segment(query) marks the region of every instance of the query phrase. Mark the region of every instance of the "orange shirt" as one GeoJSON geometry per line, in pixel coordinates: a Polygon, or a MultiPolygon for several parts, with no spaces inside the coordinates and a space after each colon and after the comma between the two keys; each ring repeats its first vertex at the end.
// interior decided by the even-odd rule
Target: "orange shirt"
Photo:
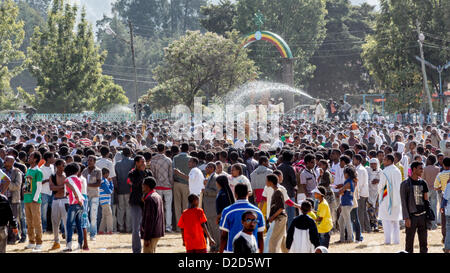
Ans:
{"type": "Polygon", "coordinates": [[[192,208],[184,211],[181,216],[177,226],[184,230],[184,236],[185,246],[187,251],[194,250],[201,250],[207,248],[206,241],[203,230],[201,224],[207,222],[207,220],[203,209],[197,208],[192,208]]]}

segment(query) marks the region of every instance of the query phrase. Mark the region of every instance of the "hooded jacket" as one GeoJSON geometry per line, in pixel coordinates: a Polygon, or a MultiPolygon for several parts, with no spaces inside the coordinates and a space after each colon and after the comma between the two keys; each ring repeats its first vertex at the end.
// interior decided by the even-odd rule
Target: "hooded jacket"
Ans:
{"type": "Polygon", "coordinates": [[[266,179],[267,175],[272,173],[272,169],[271,171],[268,167],[261,165],[260,165],[251,173],[250,177],[251,185],[253,189],[264,189],[264,188],[266,184],[266,179]]]}

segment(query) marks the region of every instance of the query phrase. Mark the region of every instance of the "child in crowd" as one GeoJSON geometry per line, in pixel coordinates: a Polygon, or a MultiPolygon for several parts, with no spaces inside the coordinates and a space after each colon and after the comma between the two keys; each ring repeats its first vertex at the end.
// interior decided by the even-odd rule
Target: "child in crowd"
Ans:
{"type": "Polygon", "coordinates": [[[312,208],[310,203],[306,201],[302,201],[301,208],[302,214],[294,218],[293,222],[289,227],[287,234],[286,244],[286,248],[289,249],[289,253],[313,253],[320,244],[319,233],[318,235],[317,227],[314,220],[308,215],[312,208]]]}
{"type": "Polygon", "coordinates": [[[178,225],[180,227],[182,236],[183,244],[186,248],[186,253],[207,253],[207,244],[205,237],[207,237],[209,241],[211,247],[215,246],[215,242],[209,233],[206,225],[207,219],[203,209],[198,208],[199,202],[199,197],[195,194],[188,195],[189,209],[185,210],[182,214],[179,220],[178,225]]]}
{"type": "Polygon", "coordinates": [[[102,216],[100,225],[99,230],[99,234],[104,234],[105,232],[108,234],[112,234],[113,228],[113,222],[111,206],[111,196],[114,187],[110,177],[109,176],[109,170],[106,168],[102,168],[102,182],[100,186],[99,193],[100,198],[99,199],[100,205],[102,209],[102,216]]]}
{"type": "Polygon", "coordinates": [[[317,217],[316,222],[319,234],[320,241],[320,245],[329,248],[330,232],[333,228],[333,224],[329,205],[326,199],[324,198],[326,194],[326,189],[320,185],[319,187],[313,190],[314,196],[319,202],[317,212],[317,217]]]}

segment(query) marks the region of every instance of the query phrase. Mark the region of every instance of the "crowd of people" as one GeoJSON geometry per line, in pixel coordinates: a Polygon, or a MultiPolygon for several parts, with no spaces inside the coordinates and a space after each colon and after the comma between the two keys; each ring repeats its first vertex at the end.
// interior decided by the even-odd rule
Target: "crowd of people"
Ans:
{"type": "Polygon", "coordinates": [[[328,253],[331,233],[339,234],[339,243],[356,243],[364,241],[364,233],[384,232],[384,244],[400,244],[400,229],[406,229],[405,252],[413,252],[415,232],[419,235],[420,252],[427,252],[428,230],[441,228],[443,252],[450,252],[450,239],[445,230],[450,228],[450,189],[447,185],[450,175],[450,148],[449,127],[443,124],[409,124],[345,121],[347,115],[342,111],[343,121],[333,121],[319,115],[317,123],[284,117],[280,121],[280,138],[267,142],[237,137],[236,131],[233,139],[192,141],[172,139],[170,131],[172,120],[160,120],[136,122],[56,121],[34,121],[10,119],[0,123],[0,252],[6,252],[6,244],[23,244],[26,249],[42,252],[42,235],[51,230],[54,242],[50,250],[72,251],[76,249],[89,251],[89,241],[116,233],[131,234],[132,253],[152,253],[156,251],[158,242],[167,233],[180,232],[187,253],[225,252],[244,253],[310,252],[328,253]],[[79,244],[71,242],[75,232],[79,244]]]}

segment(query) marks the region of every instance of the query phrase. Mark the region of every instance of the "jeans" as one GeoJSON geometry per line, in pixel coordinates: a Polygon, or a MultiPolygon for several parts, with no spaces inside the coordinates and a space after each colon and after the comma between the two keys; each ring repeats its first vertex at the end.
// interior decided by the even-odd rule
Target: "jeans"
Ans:
{"type": "Polygon", "coordinates": [[[414,251],[414,239],[416,231],[417,231],[419,240],[420,249],[420,253],[426,253],[428,252],[427,243],[427,233],[426,214],[419,216],[410,215],[410,219],[411,221],[411,225],[408,229],[406,226],[406,235],[405,250],[409,253],[413,253],[414,251]]]}
{"type": "Polygon", "coordinates": [[[132,205],[130,206],[132,222],[131,224],[132,232],[132,249],[133,253],[141,253],[142,247],[140,233],[141,224],[142,220],[142,210],[141,206],[137,205],[132,205]]]}
{"type": "Polygon", "coordinates": [[[93,238],[96,236],[97,232],[97,216],[99,204],[99,197],[89,197],[88,207],[90,218],[89,217],[90,223],[90,237],[93,238]]]}
{"type": "MultiPolygon", "coordinates": [[[[450,235],[447,235],[445,238],[445,248],[446,250],[450,250],[450,235]]],[[[446,226],[447,230],[450,230],[450,216],[447,216],[446,214],[445,218],[446,222],[446,226]]]]}
{"type": "Polygon", "coordinates": [[[20,216],[21,214],[20,221],[20,227],[21,239],[25,240],[27,237],[27,229],[26,220],[25,207],[23,199],[20,204],[21,205],[21,209],[20,216]]]}
{"type": "MultiPolygon", "coordinates": [[[[353,231],[351,217],[352,206],[341,206],[341,212],[339,217],[339,221],[340,241],[342,242],[346,241],[345,238],[345,231],[347,231],[348,236],[349,238],[351,234],[353,234],[353,231]]],[[[350,241],[350,237],[349,239],[348,237],[347,241],[350,241]]]]}
{"type": "Polygon", "coordinates": [[[437,228],[438,218],[437,207],[438,197],[438,193],[437,191],[433,189],[429,189],[429,193],[428,194],[429,198],[430,206],[432,210],[436,216],[436,220],[434,221],[432,221],[432,229],[436,229],[437,228]]]}
{"type": "MultiPolygon", "coordinates": [[[[353,208],[351,211],[351,221],[353,226],[352,226],[355,233],[356,241],[362,241],[361,232],[361,226],[359,221],[358,212],[358,208],[353,208]]],[[[353,233],[352,236],[353,238],[353,233]]]]}
{"type": "Polygon", "coordinates": [[[41,217],[42,227],[42,231],[45,232],[47,231],[47,213],[49,205],[51,208],[52,199],[52,195],[44,194],[42,192],[41,197],[41,217]]]}
{"type": "Polygon", "coordinates": [[[323,247],[329,248],[330,234],[329,232],[325,233],[319,233],[319,242],[320,246],[325,246],[323,247]]]}
{"type": "Polygon", "coordinates": [[[369,217],[367,208],[368,198],[369,197],[360,197],[360,199],[358,201],[358,216],[360,223],[361,228],[363,232],[369,232],[371,231],[369,217]]]}
{"type": "Polygon", "coordinates": [[[69,205],[69,206],[67,214],[67,225],[66,223],[67,230],[66,239],[68,246],[71,246],[73,231],[73,223],[74,221],[77,229],[78,241],[80,248],[81,248],[83,241],[83,232],[81,224],[81,220],[83,211],[83,207],[77,204],[69,205]]]}
{"type": "MultiPolygon", "coordinates": [[[[295,216],[295,207],[287,206],[286,210],[287,216],[287,228],[289,228],[295,216]]],[[[294,197],[290,197],[290,200],[294,202],[295,202],[295,198],[294,197]]]]}
{"type": "Polygon", "coordinates": [[[172,231],[172,205],[173,195],[172,190],[156,190],[157,193],[163,198],[164,204],[165,215],[166,231],[172,231]]]}

